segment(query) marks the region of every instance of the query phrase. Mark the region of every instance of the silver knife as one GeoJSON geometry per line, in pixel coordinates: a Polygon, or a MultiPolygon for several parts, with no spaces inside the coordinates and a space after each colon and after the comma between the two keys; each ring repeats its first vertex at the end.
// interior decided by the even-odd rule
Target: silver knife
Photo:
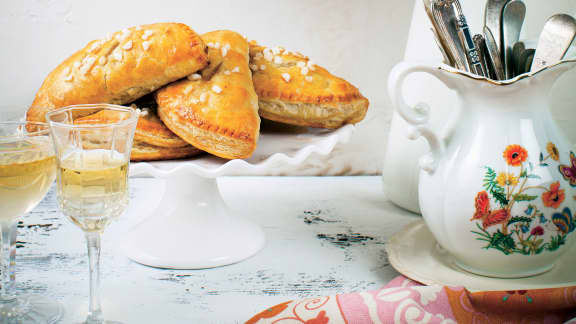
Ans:
{"type": "Polygon", "coordinates": [[[463,44],[461,42],[458,34],[457,19],[455,10],[452,6],[452,1],[446,0],[432,0],[432,12],[439,26],[438,34],[446,40],[447,50],[448,54],[452,57],[457,68],[469,72],[471,71],[463,44]]]}
{"type": "Polygon", "coordinates": [[[484,76],[488,78],[492,78],[490,70],[490,65],[487,61],[486,55],[487,51],[484,36],[480,34],[476,34],[475,36],[474,34],[473,40],[477,49],[479,56],[479,57],[483,71],[484,76]]]}
{"type": "Polygon", "coordinates": [[[497,46],[493,35],[490,29],[486,26],[484,26],[484,34],[485,38],[486,46],[488,50],[488,57],[492,64],[494,71],[496,75],[496,80],[505,80],[505,74],[502,62],[500,53],[497,46]]]}
{"type": "Polygon", "coordinates": [[[432,27],[431,29],[434,36],[436,42],[447,64],[453,67],[455,67],[454,59],[451,56],[448,50],[448,46],[446,45],[446,41],[440,33],[440,28],[436,20],[432,11],[432,5],[431,0],[423,0],[424,7],[427,14],[431,23],[432,27]]]}

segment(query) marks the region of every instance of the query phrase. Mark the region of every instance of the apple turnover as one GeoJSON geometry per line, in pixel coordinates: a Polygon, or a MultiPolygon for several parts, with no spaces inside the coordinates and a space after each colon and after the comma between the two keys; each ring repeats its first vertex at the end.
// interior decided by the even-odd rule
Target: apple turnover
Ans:
{"type": "Polygon", "coordinates": [[[325,128],[338,128],[344,125],[357,123],[365,117],[369,103],[359,90],[348,82],[331,74],[325,69],[313,63],[306,57],[298,53],[287,51],[281,47],[271,48],[265,47],[252,42],[250,46],[250,67],[253,72],[253,80],[255,89],[259,99],[259,113],[261,117],[278,122],[301,126],[325,128]]]}
{"type": "Polygon", "coordinates": [[[142,97],[130,105],[133,108],[140,110],[140,115],[134,137],[135,141],[137,141],[154,146],[169,148],[176,148],[190,145],[180,138],[166,127],[157,114],[157,105],[153,94],[142,97]]]}
{"type": "Polygon", "coordinates": [[[151,108],[142,108],[135,133],[131,156],[131,161],[143,161],[162,160],[177,159],[195,156],[203,152],[181,139],[167,128],[157,115],[156,108],[151,108]]]}
{"type": "Polygon", "coordinates": [[[202,151],[190,145],[188,145],[181,147],[165,147],[155,146],[135,139],[132,148],[130,159],[135,162],[140,161],[145,161],[166,160],[187,158],[195,156],[203,152],[202,151]]]}
{"type": "Polygon", "coordinates": [[[27,113],[27,119],[31,121],[44,121],[44,115],[49,111],[69,105],[102,103],[119,104],[127,104],[169,83],[190,75],[207,65],[207,56],[205,52],[205,45],[198,34],[185,24],[175,23],[159,23],[128,28],[110,35],[103,39],[93,41],[60,64],[50,73],[44,81],[27,113]]]}
{"type": "Polygon", "coordinates": [[[222,30],[207,33],[201,36],[208,48],[209,65],[199,73],[190,75],[187,79],[176,82],[156,91],[156,101],[158,105],[158,114],[167,127],[185,141],[202,150],[226,159],[246,158],[251,156],[256,147],[259,135],[260,121],[258,114],[258,98],[255,92],[249,67],[249,45],[245,38],[235,32],[222,30]]]}
{"type": "MultiPolygon", "coordinates": [[[[168,129],[161,121],[155,113],[155,108],[141,108],[135,132],[131,155],[131,161],[146,161],[176,159],[190,157],[200,154],[202,151],[190,145],[179,138],[168,129]]],[[[75,120],[75,124],[101,124],[119,122],[118,115],[110,111],[103,110],[87,116],[75,120]]]]}

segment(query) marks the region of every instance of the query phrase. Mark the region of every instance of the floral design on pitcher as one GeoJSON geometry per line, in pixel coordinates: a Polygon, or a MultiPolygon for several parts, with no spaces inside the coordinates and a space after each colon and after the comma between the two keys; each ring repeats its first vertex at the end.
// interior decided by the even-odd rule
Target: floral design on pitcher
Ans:
{"type": "MultiPolygon", "coordinates": [[[[566,198],[566,192],[559,181],[554,182],[547,186],[539,185],[528,185],[530,179],[542,179],[535,171],[534,163],[528,161],[528,151],[520,145],[514,144],[508,146],[503,153],[503,157],[508,166],[506,172],[498,172],[489,166],[485,167],[486,171],[484,176],[483,191],[478,192],[475,198],[475,211],[471,221],[476,222],[477,231],[471,231],[477,235],[477,240],[488,242],[484,249],[496,249],[507,255],[512,254],[532,255],[539,254],[545,251],[555,251],[561,246],[565,244],[567,235],[573,232],[576,227],[576,222],[570,209],[566,206],[561,212],[557,212],[566,198]],[[551,209],[554,211],[547,216],[542,209],[551,209]]],[[[549,142],[546,147],[547,155],[540,153],[538,168],[546,168],[550,166],[551,161],[559,161],[560,154],[555,144],[549,142]]],[[[571,153],[571,167],[559,165],[559,169],[564,177],[571,185],[576,186],[576,157],[571,153]]]]}

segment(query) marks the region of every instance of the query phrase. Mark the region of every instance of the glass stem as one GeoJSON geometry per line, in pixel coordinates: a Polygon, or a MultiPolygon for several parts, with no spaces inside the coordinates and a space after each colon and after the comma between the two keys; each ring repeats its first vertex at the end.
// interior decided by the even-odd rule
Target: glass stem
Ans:
{"type": "Polygon", "coordinates": [[[0,295],[0,303],[6,303],[14,301],[16,297],[15,292],[15,262],[16,248],[17,226],[17,221],[15,220],[11,222],[0,222],[1,233],[0,238],[1,247],[0,254],[0,274],[1,278],[0,295]]]}
{"type": "Polygon", "coordinates": [[[99,272],[101,245],[101,234],[98,232],[86,232],[86,237],[89,261],[90,283],[89,314],[86,323],[103,323],[103,318],[100,297],[100,270],[99,272]]]}

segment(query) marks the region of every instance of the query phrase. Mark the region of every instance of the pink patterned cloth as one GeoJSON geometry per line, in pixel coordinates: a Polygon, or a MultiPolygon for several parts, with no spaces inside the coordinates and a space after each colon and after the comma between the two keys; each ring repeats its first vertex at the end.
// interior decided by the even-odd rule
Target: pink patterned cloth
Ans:
{"type": "Polygon", "coordinates": [[[317,324],[342,323],[350,324],[393,323],[421,323],[440,324],[463,323],[543,323],[547,324],[576,323],[572,318],[576,317],[576,287],[550,289],[471,293],[462,287],[425,286],[400,275],[380,290],[290,301],[274,306],[254,316],[246,324],[290,324],[294,323],[317,324]]]}

